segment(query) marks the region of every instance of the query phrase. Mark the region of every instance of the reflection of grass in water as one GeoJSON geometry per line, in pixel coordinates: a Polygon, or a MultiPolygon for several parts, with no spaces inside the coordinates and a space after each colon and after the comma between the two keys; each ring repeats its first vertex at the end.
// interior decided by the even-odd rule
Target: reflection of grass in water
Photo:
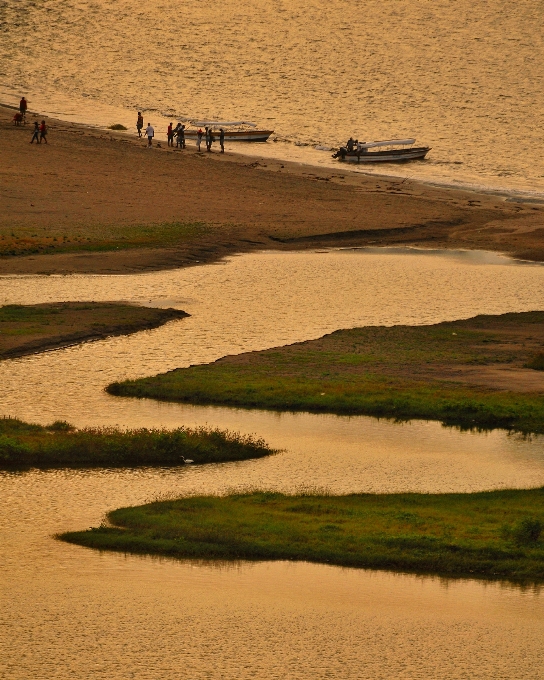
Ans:
{"type": "Polygon", "coordinates": [[[306,560],[355,567],[364,567],[456,575],[473,575],[519,579],[544,579],[544,545],[539,535],[544,521],[544,488],[531,490],[512,490],[465,494],[364,494],[337,496],[306,494],[287,496],[278,493],[256,492],[226,497],[195,497],[155,502],[147,505],[113,511],[107,516],[114,526],[64,534],[62,539],[94,548],[167,555],[186,558],[306,560]]]}
{"type": "Polygon", "coordinates": [[[106,389],[112,394],[207,404],[220,404],[281,410],[361,414],[400,419],[418,418],[439,420],[445,423],[465,427],[491,428],[498,427],[536,433],[544,433],[544,398],[540,392],[522,393],[496,390],[454,381],[464,368],[496,367],[521,368],[544,341],[544,311],[494,316],[480,316],[473,319],[426,326],[369,327],[338,331],[320,339],[283,347],[225,358],[211,364],[180,369],[153,377],[113,384],[106,389]]]}
{"type": "Polygon", "coordinates": [[[186,223],[182,222],[164,222],[164,223],[140,225],[74,225],[70,228],[62,227],[56,234],[54,229],[18,228],[14,232],[10,229],[0,230],[0,256],[15,256],[44,253],[86,251],[106,251],[141,247],[166,246],[189,241],[206,233],[211,227],[203,223],[197,222],[186,223]]]}
{"type": "Polygon", "coordinates": [[[78,430],[64,422],[58,421],[47,427],[27,423],[11,418],[0,419],[0,469],[12,469],[74,467],[106,467],[169,466],[183,464],[183,457],[198,463],[212,463],[234,461],[265,456],[274,453],[263,440],[215,429],[201,428],[179,428],[173,431],[153,429],[144,429],[123,431],[112,428],[90,428],[78,430]]]}

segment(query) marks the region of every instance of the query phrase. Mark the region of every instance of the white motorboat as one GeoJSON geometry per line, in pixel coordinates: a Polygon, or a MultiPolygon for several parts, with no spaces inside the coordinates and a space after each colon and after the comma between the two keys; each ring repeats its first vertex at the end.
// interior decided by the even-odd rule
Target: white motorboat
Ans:
{"type": "Polygon", "coordinates": [[[424,159],[426,155],[431,149],[431,147],[417,147],[413,146],[416,140],[412,139],[397,139],[371,142],[357,143],[351,151],[348,146],[342,147],[331,157],[336,158],[342,161],[359,163],[380,162],[393,162],[406,161],[418,159],[424,159]]]}
{"type": "Polygon", "coordinates": [[[210,128],[215,141],[219,141],[220,129],[223,128],[226,142],[238,141],[249,142],[266,142],[273,132],[272,130],[265,130],[257,129],[256,124],[248,121],[190,121],[190,127],[185,129],[185,139],[196,139],[199,128],[204,133],[206,127],[210,128]]]}

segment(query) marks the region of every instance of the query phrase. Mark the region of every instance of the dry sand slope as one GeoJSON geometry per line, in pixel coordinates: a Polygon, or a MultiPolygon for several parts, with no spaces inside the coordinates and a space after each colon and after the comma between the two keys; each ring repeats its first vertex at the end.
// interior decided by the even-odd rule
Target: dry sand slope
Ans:
{"type": "Polygon", "coordinates": [[[544,205],[507,202],[497,196],[428,186],[412,181],[352,173],[340,164],[334,171],[292,163],[246,157],[237,153],[197,153],[192,143],[185,151],[170,150],[162,140],[162,148],[145,149],[146,142],[130,134],[105,131],[49,119],[49,145],[30,145],[31,126],[12,126],[13,109],[0,106],[0,128],[2,139],[0,238],[0,273],[124,272],[168,268],[215,260],[229,253],[267,248],[294,249],[330,246],[411,244],[428,247],[493,249],[533,260],[544,259],[544,205]],[[166,239],[163,224],[200,222],[200,226],[177,237],[170,230],[166,239]]]}

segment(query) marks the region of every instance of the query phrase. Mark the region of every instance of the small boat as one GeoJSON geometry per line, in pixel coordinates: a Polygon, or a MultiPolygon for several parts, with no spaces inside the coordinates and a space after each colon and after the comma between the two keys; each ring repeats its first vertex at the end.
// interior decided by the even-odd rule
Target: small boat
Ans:
{"type": "Polygon", "coordinates": [[[205,127],[212,128],[212,133],[215,140],[219,140],[220,129],[223,128],[225,133],[225,141],[266,142],[273,132],[272,130],[259,130],[254,123],[247,121],[236,121],[232,122],[214,121],[190,121],[190,127],[185,130],[185,139],[196,139],[199,127],[204,133],[205,127]]]}
{"type": "Polygon", "coordinates": [[[426,154],[431,150],[431,147],[414,147],[415,139],[397,139],[363,143],[358,143],[350,152],[347,147],[341,147],[332,157],[343,161],[359,163],[380,162],[393,162],[406,161],[425,158],[426,154]],[[379,147],[390,147],[385,150],[379,147]],[[372,151],[370,149],[378,148],[378,150],[372,151]]]}

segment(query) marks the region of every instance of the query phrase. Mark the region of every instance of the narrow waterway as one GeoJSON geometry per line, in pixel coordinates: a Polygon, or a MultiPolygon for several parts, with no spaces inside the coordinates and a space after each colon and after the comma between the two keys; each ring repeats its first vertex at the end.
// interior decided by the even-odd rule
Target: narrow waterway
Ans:
{"type": "Polygon", "coordinates": [[[236,488],[263,486],[291,491],[304,486],[325,487],[335,492],[416,490],[457,491],[544,484],[544,450],[542,438],[526,440],[501,433],[463,433],[426,422],[398,424],[373,419],[197,407],[114,398],[102,392],[107,382],[216,359],[224,355],[308,339],[339,328],[367,324],[429,323],[474,315],[543,308],[544,267],[521,264],[486,253],[433,253],[363,250],[320,253],[268,253],[239,256],[219,265],[135,276],[0,277],[0,304],[58,300],[126,300],[185,309],[193,316],[151,331],[0,363],[0,412],[43,423],[61,417],[78,424],[160,425],[207,424],[260,434],[283,452],[266,460],[182,469],[63,471],[0,474],[2,605],[0,617],[0,678],[459,678],[540,678],[542,664],[543,602],[540,590],[493,583],[420,577],[304,564],[275,563],[210,565],[100,553],[54,541],[56,532],[96,525],[109,509],[173,493],[220,493],[236,488]]]}

